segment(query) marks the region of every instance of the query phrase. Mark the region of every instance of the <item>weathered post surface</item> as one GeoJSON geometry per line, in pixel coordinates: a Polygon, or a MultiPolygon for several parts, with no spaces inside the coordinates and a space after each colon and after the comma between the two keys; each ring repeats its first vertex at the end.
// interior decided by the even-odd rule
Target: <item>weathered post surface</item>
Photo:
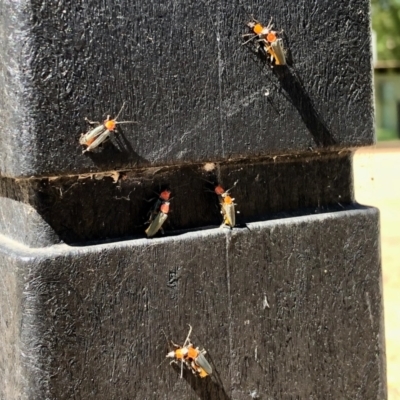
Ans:
{"type": "Polygon", "coordinates": [[[354,203],[351,151],[374,142],[369,1],[324,2],[316,1],[162,1],[0,1],[0,118],[3,124],[0,133],[0,399],[385,399],[386,391],[378,210],[354,203]],[[271,17],[286,46],[288,66],[275,66],[241,42],[251,16],[267,24],[271,17]],[[185,369],[181,380],[179,366],[162,363],[171,347],[166,338],[182,345],[190,323],[193,327],[192,343],[205,349],[214,374],[203,379],[185,369]],[[137,124],[124,124],[101,149],[83,154],[78,137],[89,128],[84,118],[103,121],[108,113],[114,118],[125,101],[120,121],[135,120],[137,124]],[[143,233],[153,193],[167,187],[172,190],[171,213],[163,235],[148,240],[143,233]],[[231,193],[240,211],[235,229],[220,229],[221,215],[211,181],[228,188],[238,181],[231,193]]]}

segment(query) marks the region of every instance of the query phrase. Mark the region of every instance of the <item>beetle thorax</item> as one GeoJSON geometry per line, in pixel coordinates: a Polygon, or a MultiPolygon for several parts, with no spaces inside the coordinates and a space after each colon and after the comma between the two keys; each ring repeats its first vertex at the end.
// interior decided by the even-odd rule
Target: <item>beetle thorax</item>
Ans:
{"type": "Polygon", "coordinates": [[[234,199],[229,196],[230,195],[226,195],[225,197],[224,195],[224,203],[227,204],[232,204],[234,199]]]}
{"type": "Polygon", "coordinates": [[[271,43],[276,41],[277,39],[275,32],[269,32],[266,38],[268,42],[270,42],[271,43]]]}
{"type": "Polygon", "coordinates": [[[187,357],[192,358],[190,359],[195,359],[197,358],[199,354],[199,350],[197,348],[193,348],[191,345],[189,348],[188,346],[187,353],[187,357]]]}
{"type": "Polygon", "coordinates": [[[116,121],[114,120],[109,120],[104,122],[104,126],[105,126],[107,130],[111,131],[115,130],[116,126],[116,121]]]}

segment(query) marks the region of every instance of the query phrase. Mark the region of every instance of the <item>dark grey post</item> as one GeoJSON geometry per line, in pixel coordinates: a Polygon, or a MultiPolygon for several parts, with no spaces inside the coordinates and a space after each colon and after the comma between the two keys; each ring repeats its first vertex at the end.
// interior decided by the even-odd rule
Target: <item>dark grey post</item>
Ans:
{"type": "Polygon", "coordinates": [[[0,118],[3,124],[0,133],[0,399],[386,399],[385,362],[379,242],[379,215],[377,210],[354,202],[351,159],[354,148],[374,143],[372,92],[369,1],[333,2],[307,1],[203,1],[181,0],[176,2],[74,1],[55,2],[3,0],[0,4],[0,118]],[[241,43],[252,15],[266,24],[271,17],[286,46],[288,65],[280,68],[241,43]],[[179,366],[162,364],[170,348],[166,338],[182,344],[190,323],[193,327],[192,343],[205,348],[214,373],[203,380],[185,369],[181,380],[179,366]],[[78,137],[89,128],[83,117],[101,121],[117,114],[124,101],[126,105],[119,120],[134,120],[139,123],[123,125],[101,149],[83,154],[78,137]],[[148,240],[143,234],[153,192],[168,187],[172,190],[171,213],[163,235],[148,240]],[[238,181],[231,193],[240,211],[235,229],[220,229],[221,217],[211,181],[228,188],[238,181]]]}

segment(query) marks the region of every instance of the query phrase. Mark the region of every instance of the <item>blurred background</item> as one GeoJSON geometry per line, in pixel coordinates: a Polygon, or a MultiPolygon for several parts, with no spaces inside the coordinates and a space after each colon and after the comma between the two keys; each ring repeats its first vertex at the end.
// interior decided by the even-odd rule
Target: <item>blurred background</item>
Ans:
{"type": "Polygon", "coordinates": [[[375,93],[376,115],[376,132],[378,141],[388,141],[399,140],[400,136],[400,0],[372,0],[373,57],[374,67],[375,93]]]}
{"type": "Polygon", "coordinates": [[[379,207],[381,215],[381,240],[386,348],[388,389],[389,400],[400,400],[400,187],[398,179],[400,171],[400,0],[371,0],[372,12],[374,78],[374,91],[376,115],[376,126],[377,146],[370,148],[364,148],[357,151],[354,157],[354,177],[356,199],[359,203],[379,207]]]}

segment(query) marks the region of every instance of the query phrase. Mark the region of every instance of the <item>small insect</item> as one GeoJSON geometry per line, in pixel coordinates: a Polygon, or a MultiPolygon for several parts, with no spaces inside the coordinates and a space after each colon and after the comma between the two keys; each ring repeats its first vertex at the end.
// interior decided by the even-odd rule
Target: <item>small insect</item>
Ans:
{"type": "Polygon", "coordinates": [[[106,119],[103,123],[91,121],[86,118],[85,119],[89,124],[94,125],[100,125],[81,135],[79,142],[82,145],[87,146],[83,153],[91,151],[107,140],[109,139],[111,133],[114,132],[119,124],[136,123],[136,121],[126,121],[116,122],[121,113],[125,105],[125,101],[120,110],[115,118],[111,119],[109,114],[106,119]]]}
{"type": "Polygon", "coordinates": [[[234,198],[232,198],[228,195],[223,193],[222,197],[223,199],[223,203],[221,203],[222,210],[224,221],[224,225],[228,225],[232,228],[236,225],[236,221],[235,208],[234,198]]]}
{"type": "Polygon", "coordinates": [[[180,346],[172,342],[172,343],[177,349],[170,352],[165,356],[168,358],[173,358],[171,362],[181,362],[181,379],[183,376],[183,365],[185,364],[193,373],[198,375],[202,378],[212,374],[212,368],[209,363],[205,357],[206,351],[205,349],[201,350],[197,347],[196,349],[190,341],[190,336],[192,331],[192,327],[193,326],[189,325],[189,332],[185,341],[183,345],[180,346]]]}
{"type": "Polygon", "coordinates": [[[160,229],[163,234],[162,224],[163,225],[164,224],[168,217],[170,202],[168,201],[163,201],[160,206],[158,212],[157,212],[154,217],[154,212],[152,212],[152,215],[150,221],[150,225],[145,231],[148,237],[153,237],[160,229]]]}
{"type": "Polygon", "coordinates": [[[235,199],[230,196],[230,192],[236,185],[238,181],[236,181],[232,187],[226,191],[219,185],[216,186],[214,190],[218,197],[221,208],[221,212],[224,220],[221,226],[225,226],[226,225],[232,228],[236,225],[236,216],[235,205],[234,201],[235,199]]]}
{"type": "Polygon", "coordinates": [[[258,48],[262,43],[264,51],[271,56],[271,61],[275,61],[275,65],[286,65],[286,61],[285,52],[283,45],[283,40],[277,37],[278,32],[272,30],[273,25],[272,22],[272,17],[267,26],[265,27],[259,22],[255,20],[248,23],[247,25],[252,31],[251,33],[243,35],[243,37],[250,36],[252,37],[242,44],[246,44],[251,41],[256,41],[258,48]]]}

